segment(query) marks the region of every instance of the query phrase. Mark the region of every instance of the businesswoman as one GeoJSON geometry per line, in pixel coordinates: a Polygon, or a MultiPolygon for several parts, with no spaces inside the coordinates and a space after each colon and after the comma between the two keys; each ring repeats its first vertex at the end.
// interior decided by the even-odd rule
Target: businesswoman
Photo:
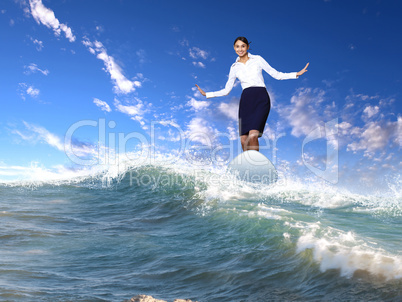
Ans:
{"type": "Polygon", "coordinates": [[[244,37],[237,37],[234,43],[234,49],[238,57],[236,61],[230,68],[229,77],[224,89],[213,92],[205,92],[197,85],[196,85],[201,94],[209,98],[228,95],[232,89],[236,79],[239,79],[243,90],[241,96],[239,107],[239,130],[243,151],[252,150],[259,150],[258,138],[262,136],[269,113],[270,109],[270,99],[266,89],[262,73],[262,69],[274,78],[279,80],[292,79],[296,79],[307,71],[308,63],[303,69],[298,72],[285,73],[279,72],[270,66],[261,56],[253,55],[248,52],[250,46],[248,40],[244,37]]]}

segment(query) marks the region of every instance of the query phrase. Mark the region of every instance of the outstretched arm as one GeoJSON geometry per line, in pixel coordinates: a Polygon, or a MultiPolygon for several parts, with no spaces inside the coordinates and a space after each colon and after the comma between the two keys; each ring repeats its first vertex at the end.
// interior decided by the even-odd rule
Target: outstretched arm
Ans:
{"type": "Polygon", "coordinates": [[[224,89],[218,91],[210,92],[205,92],[197,85],[196,85],[200,93],[208,98],[224,96],[229,94],[233,87],[236,79],[235,71],[234,73],[232,66],[229,73],[229,77],[226,84],[224,89]]]}
{"type": "Polygon", "coordinates": [[[270,75],[274,78],[278,80],[295,79],[306,72],[309,65],[309,63],[307,63],[305,67],[301,70],[298,72],[294,72],[286,73],[280,72],[270,66],[261,56],[257,56],[257,57],[260,61],[262,68],[270,75]]]}
{"type": "Polygon", "coordinates": [[[198,89],[200,93],[204,96],[206,96],[206,94],[196,83],[195,85],[198,89]]]}
{"type": "Polygon", "coordinates": [[[309,63],[307,63],[305,67],[296,74],[297,76],[298,77],[302,75],[306,72],[307,72],[307,68],[309,65],[309,63]]]}

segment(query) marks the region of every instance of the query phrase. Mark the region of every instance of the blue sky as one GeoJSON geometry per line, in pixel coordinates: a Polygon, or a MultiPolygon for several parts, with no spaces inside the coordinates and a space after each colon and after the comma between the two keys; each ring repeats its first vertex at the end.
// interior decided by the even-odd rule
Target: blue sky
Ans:
{"type": "Polygon", "coordinates": [[[273,104],[262,143],[271,143],[264,152],[281,169],[296,171],[302,175],[312,174],[305,164],[325,170],[328,152],[336,152],[338,159],[332,169],[338,169],[338,183],[370,186],[398,176],[402,166],[400,152],[402,141],[401,91],[402,45],[399,26],[402,4],[398,1],[339,1],[333,0],[297,1],[184,1],[40,0],[5,0],[0,5],[1,72],[0,151],[0,179],[7,180],[28,177],[34,169],[61,174],[81,169],[65,151],[66,133],[72,133],[70,146],[77,158],[88,160],[99,157],[99,149],[122,152],[119,143],[125,138],[125,151],[139,150],[138,137],[145,138],[159,153],[180,154],[180,138],[185,141],[188,154],[194,152],[195,146],[234,146],[234,153],[227,148],[217,154],[224,161],[230,153],[238,154],[237,109],[241,88],[238,84],[227,97],[204,99],[195,89],[195,83],[207,91],[219,90],[225,85],[230,66],[237,58],[232,46],[236,36],[246,36],[251,42],[250,53],[261,55],[276,69],[283,72],[299,71],[310,61],[309,72],[296,80],[278,81],[265,74],[265,81],[273,104]],[[323,137],[302,145],[314,130],[332,121],[337,133],[331,139],[323,137]],[[101,124],[105,123],[104,140],[99,138],[101,124]],[[275,159],[271,144],[276,140],[275,159]]]}

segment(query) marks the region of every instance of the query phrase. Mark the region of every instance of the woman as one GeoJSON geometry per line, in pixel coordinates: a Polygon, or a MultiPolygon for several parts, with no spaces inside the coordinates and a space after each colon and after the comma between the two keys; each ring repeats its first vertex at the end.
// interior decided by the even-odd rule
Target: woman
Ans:
{"type": "Polygon", "coordinates": [[[270,99],[263,80],[262,70],[264,70],[274,78],[279,80],[290,79],[295,79],[306,72],[309,63],[299,72],[286,73],[278,72],[267,63],[261,56],[253,55],[248,52],[249,48],[249,41],[244,37],[237,37],[234,43],[234,49],[238,57],[235,63],[231,66],[228,80],[224,89],[214,92],[209,92],[205,93],[198,85],[196,85],[201,94],[208,98],[228,95],[232,89],[236,78],[240,80],[243,91],[241,96],[239,108],[239,130],[243,151],[250,150],[259,150],[258,138],[262,136],[265,125],[270,109],[270,99]]]}

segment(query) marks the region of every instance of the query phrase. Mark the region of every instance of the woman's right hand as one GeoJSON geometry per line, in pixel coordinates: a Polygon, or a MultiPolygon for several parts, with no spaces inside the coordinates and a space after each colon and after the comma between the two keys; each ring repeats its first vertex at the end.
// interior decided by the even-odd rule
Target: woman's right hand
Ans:
{"type": "Polygon", "coordinates": [[[198,89],[200,93],[204,96],[206,96],[206,94],[196,83],[195,85],[198,89]]]}

